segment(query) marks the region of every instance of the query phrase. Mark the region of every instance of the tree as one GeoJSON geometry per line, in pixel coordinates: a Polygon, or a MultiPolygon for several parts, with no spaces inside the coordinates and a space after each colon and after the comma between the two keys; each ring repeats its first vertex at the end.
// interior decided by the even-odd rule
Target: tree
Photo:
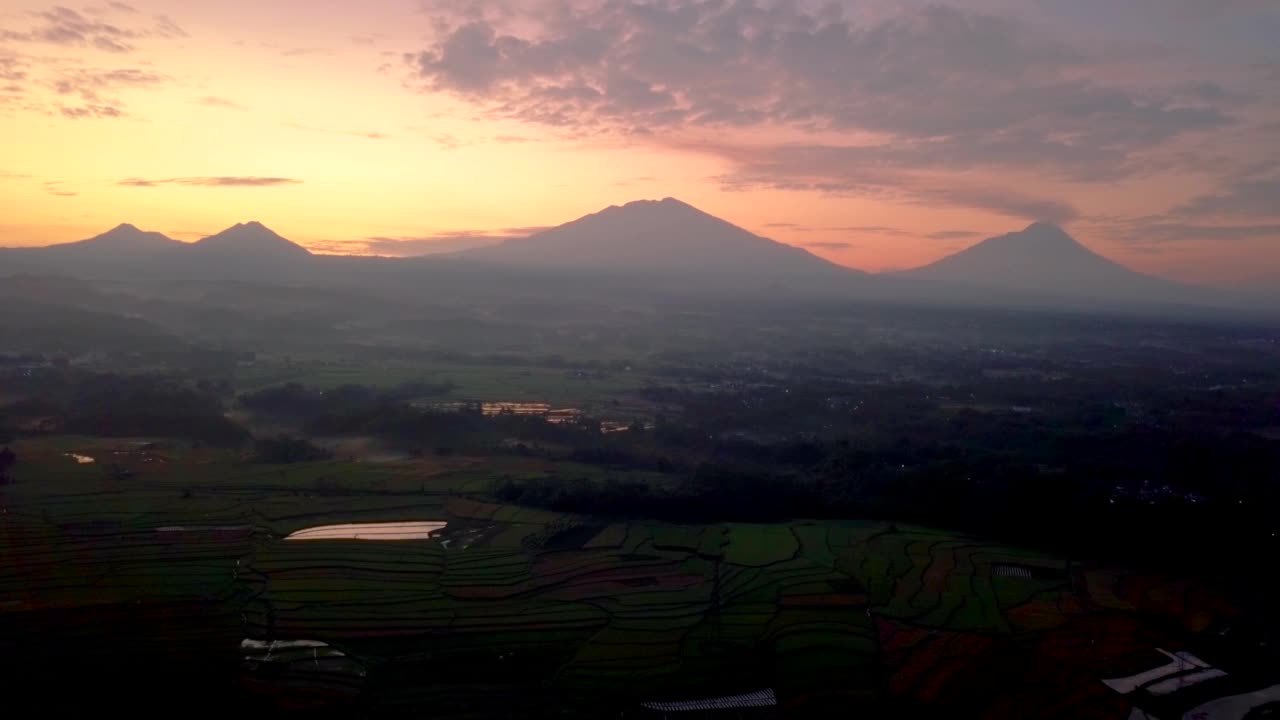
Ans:
{"type": "Polygon", "coordinates": [[[132,471],[118,463],[113,462],[103,467],[104,470],[111,479],[117,481],[122,481],[130,479],[135,475],[132,471]]]}
{"type": "Polygon", "coordinates": [[[286,434],[282,434],[274,437],[258,439],[255,443],[255,461],[266,463],[288,463],[307,462],[330,459],[331,453],[303,438],[286,434]]]}

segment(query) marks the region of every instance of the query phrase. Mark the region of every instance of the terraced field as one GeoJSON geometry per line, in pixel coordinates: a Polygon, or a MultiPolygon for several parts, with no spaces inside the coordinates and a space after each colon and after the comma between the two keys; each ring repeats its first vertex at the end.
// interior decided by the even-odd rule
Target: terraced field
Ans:
{"type": "MultiPolygon", "coordinates": [[[[157,682],[173,692],[218,694],[212,708],[356,712],[373,716],[486,717],[639,713],[643,703],[732,695],[771,688],[786,715],[910,712],[913,716],[1014,718],[1176,716],[1219,698],[1261,691],[1276,680],[1207,653],[1195,668],[1222,667],[1222,673],[1168,692],[1119,692],[1101,680],[1134,675],[1166,664],[1160,652],[1194,652],[1234,617],[1227,601],[1191,582],[1076,563],[926,528],[854,521],[690,526],[584,517],[495,504],[484,499],[474,463],[367,466],[340,463],[264,468],[221,457],[176,459],[155,472],[115,481],[51,448],[33,479],[0,490],[0,656],[11,679],[55,674],[69,686],[132,677],[131,689],[157,682]],[[392,541],[333,539],[286,541],[287,534],[318,525],[396,521],[447,521],[429,538],[392,541]]],[[[1204,717],[1237,717],[1215,709],[1204,717]]]]}

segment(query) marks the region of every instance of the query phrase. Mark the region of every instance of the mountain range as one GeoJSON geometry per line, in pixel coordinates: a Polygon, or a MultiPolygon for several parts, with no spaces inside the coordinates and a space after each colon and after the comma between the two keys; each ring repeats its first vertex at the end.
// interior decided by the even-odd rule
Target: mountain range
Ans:
{"type": "Polygon", "coordinates": [[[307,249],[282,237],[259,222],[253,221],[246,223],[239,223],[216,234],[201,239],[193,243],[186,243],[172,239],[158,232],[144,231],[129,223],[123,223],[104,233],[84,240],[54,245],[43,248],[21,248],[28,252],[50,251],[64,254],[73,253],[162,253],[186,250],[193,253],[260,257],[265,255],[295,257],[312,255],[307,249]]]}
{"type": "Polygon", "coordinates": [[[1185,285],[1135,272],[1088,249],[1057,226],[1041,223],[984,241],[926,266],[889,275],[871,275],[832,263],[807,251],[762,237],[672,198],[613,206],[545,231],[491,245],[443,255],[398,260],[315,255],[256,221],[239,224],[190,244],[125,223],[88,240],[45,247],[0,250],[0,272],[106,276],[121,275],[186,278],[287,279],[321,284],[356,277],[363,281],[392,273],[484,271],[629,278],[634,282],[739,290],[786,289],[798,291],[847,293],[850,298],[1013,305],[1233,305],[1238,300],[1221,291],[1185,285]]]}

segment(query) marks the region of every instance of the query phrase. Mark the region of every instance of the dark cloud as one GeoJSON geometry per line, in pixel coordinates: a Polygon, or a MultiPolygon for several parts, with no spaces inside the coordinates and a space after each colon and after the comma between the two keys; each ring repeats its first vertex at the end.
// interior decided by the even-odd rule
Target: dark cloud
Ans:
{"type": "Polygon", "coordinates": [[[950,230],[948,231],[940,231],[927,234],[925,237],[932,240],[950,240],[971,239],[981,237],[986,234],[978,231],[956,230],[950,230]]]}
{"type": "Polygon", "coordinates": [[[884,236],[901,237],[911,237],[915,234],[898,228],[883,226],[839,226],[841,227],[826,228],[825,230],[841,232],[860,235],[865,234],[871,234],[884,236]]]}
{"type": "Polygon", "coordinates": [[[151,34],[166,37],[189,37],[189,34],[168,17],[164,15],[155,15],[153,19],[154,25],[151,34]]]}
{"type": "Polygon", "coordinates": [[[461,240],[483,238],[496,238],[507,239],[527,237],[552,228],[549,226],[517,226],[492,230],[471,230],[449,231],[438,233],[428,237],[429,239],[438,240],[461,240]]]}
{"type": "Polygon", "coordinates": [[[78,192],[68,190],[63,187],[64,181],[44,181],[42,185],[46,193],[54,196],[65,197],[74,197],[78,195],[78,192]]]}
{"type": "Polygon", "coordinates": [[[122,3],[111,3],[105,7],[83,12],[61,6],[28,14],[36,23],[24,31],[0,30],[0,39],[11,41],[97,49],[104,52],[121,54],[134,51],[136,40],[149,37],[186,37],[187,33],[169,18],[162,15],[155,16],[147,23],[136,23],[137,10],[122,3]],[[129,19],[128,25],[107,20],[112,15],[123,15],[129,19]]]}
{"type": "Polygon", "coordinates": [[[500,229],[499,234],[507,238],[518,237],[527,237],[553,228],[555,226],[517,226],[500,229]]]}
{"type": "Polygon", "coordinates": [[[637,176],[615,182],[613,186],[620,187],[629,187],[640,184],[644,184],[656,182],[660,182],[657,178],[650,176],[637,176]]]}
{"type": "MultiPolygon", "coordinates": [[[[16,96],[24,96],[20,109],[76,119],[91,118],[115,118],[127,116],[127,111],[123,96],[128,92],[165,86],[173,82],[173,78],[144,67],[94,67],[84,60],[53,56],[27,55],[0,46],[0,92],[7,94],[0,97],[0,103],[14,105],[20,101],[16,96]],[[43,90],[52,91],[52,99],[43,90]]],[[[97,44],[102,45],[111,39],[101,35],[97,44]]],[[[49,11],[55,17],[64,9],[49,11]]]]}
{"type": "Polygon", "coordinates": [[[516,238],[526,237],[550,228],[542,226],[504,228],[495,230],[472,230],[445,232],[422,236],[377,236],[356,240],[322,242],[319,247],[326,252],[344,254],[367,254],[397,257],[407,257],[448,253],[496,244],[516,238]]]}
{"type": "Polygon", "coordinates": [[[586,5],[524,14],[496,13],[469,12],[443,27],[431,47],[406,57],[413,81],[425,90],[449,93],[482,105],[492,115],[561,127],[605,127],[627,134],[677,128],[714,128],[785,125],[803,130],[872,131],[896,138],[866,152],[901,166],[960,170],[993,165],[1032,169],[1084,179],[1108,179],[1134,172],[1134,154],[1191,131],[1219,128],[1235,121],[1217,102],[1228,90],[1205,86],[1181,92],[1132,89],[1095,80],[1094,61],[1071,46],[1011,17],[934,5],[869,22],[853,19],[834,6],[815,11],[795,3],[673,1],[649,4],[601,0],[586,5]]]}
{"type": "Polygon", "coordinates": [[[502,236],[468,235],[457,237],[371,237],[359,243],[364,253],[397,257],[405,257],[456,252],[468,249],[498,244],[508,239],[502,236]]]}
{"type": "Polygon", "coordinates": [[[1258,94],[1227,87],[1220,83],[1206,80],[1195,82],[1186,83],[1173,88],[1172,93],[1177,97],[1192,101],[1218,105],[1228,104],[1241,105],[1252,103],[1259,99],[1258,94]]]}
{"type": "Polygon", "coordinates": [[[157,87],[170,83],[173,78],[146,70],[135,68],[99,69],[76,67],[54,67],[43,81],[58,96],[79,98],[79,104],[72,104],[62,101],[55,104],[54,109],[63,116],[72,119],[101,118],[118,118],[127,116],[126,106],[119,94],[125,91],[157,87]]]}
{"type": "Polygon", "coordinates": [[[957,206],[978,209],[1021,219],[1065,223],[1079,217],[1079,211],[1069,203],[1055,199],[1035,197],[1013,189],[978,185],[970,179],[959,182],[948,182],[915,174],[910,164],[883,161],[902,151],[876,147],[811,145],[743,146],[701,144],[695,148],[725,158],[734,165],[734,169],[715,178],[726,190],[746,190],[765,189],[816,192],[838,196],[871,196],[885,201],[934,206],[957,206]]]}
{"type": "Polygon", "coordinates": [[[205,96],[192,101],[198,104],[210,107],[215,107],[243,111],[249,108],[233,101],[227,99],[214,96],[205,96]]]}
{"type": "Polygon", "coordinates": [[[294,184],[301,184],[302,180],[289,178],[275,177],[245,176],[214,176],[210,177],[189,177],[157,179],[129,178],[119,181],[118,185],[134,187],[155,187],[163,185],[175,185],[221,187],[265,187],[294,184]]]}
{"type": "MultiPolygon", "coordinates": [[[[918,237],[918,233],[900,228],[877,225],[829,226],[811,226],[787,222],[767,223],[764,227],[790,230],[794,232],[838,234],[855,236],[872,235],[884,237],[913,238],[918,237]]],[[[809,243],[803,243],[807,245],[823,246],[821,244],[809,243]]]]}
{"type": "Polygon", "coordinates": [[[120,53],[126,53],[133,49],[129,46],[104,36],[94,37],[92,43],[93,47],[107,52],[120,53]]]}
{"type": "Polygon", "coordinates": [[[1280,177],[1273,178],[1250,178],[1231,180],[1218,192],[1197,197],[1175,209],[1174,214],[1187,216],[1240,217],[1280,217],[1280,177]]]}
{"type": "Polygon", "coordinates": [[[26,89],[24,85],[28,80],[31,68],[29,62],[24,58],[0,46],[0,82],[5,83],[2,89],[9,97],[0,98],[0,103],[8,103],[18,100],[15,96],[26,94],[26,89]]]}
{"type": "Polygon", "coordinates": [[[807,247],[828,250],[843,250],[858,247],[855,243],[831,241],[815,241],[803,243],[807,247]]]}
{"type": "Polygon", "coordinates": [[[283,47],[269,43],[262,43],[262,46],[268,48],[278,51],[281,56],[288,57],[298,57],[324,55],[331,55],[335,53],[334,49],[319,47],[283,47]]]}
{"type": "Polygon", "coordinates": [[[474,142],[462,139],[450,134],[441,134],[433,137],[432,139],[445,150],[456,150],[462,147],[474,144],[474,142]]]}
{"type": "Polygon", "coordinates": [[[0,56],[0,80],[11,81],[20,81],[25,80],[28,76],[28,72],[24,69],[28,66],[18,58],[11,56],[0,56]]]}
{"type": "Polygon", "coordinates": [[[1150,256],[1156,256],[1169,254],[1170,248],[1165,245],[1136,245],[1129,248],[1130,252],[1150,256]]]}
{"type": "Polygon", "coordinates": [[[339,130],[315,127],[302,124],[289,122],[283,125],[295,129],[313,132],[320,132],[379,140],[391,137],[387,134],[376,131],[361,131],[339,130]]]}
{"type": "Polygon", "coordinates": [[[41,23],[22,36],[9,38],[60,45],[84,47],[93,47],[111,52],[128,52],[134,48],[127,42],[139,36],[139,32],[89,18],[69,8],[57,7],[36,14],[41,23]]]}
{"type": "Polygon", "coordinates": [[[58,108],[61,115],[70,119],[105,118],[119,118],[125,116],[125,112],[117,107],[106,105],[90,105],[68,107],[64,106],[58,108]]]}
{"type": "Polygon", "coordinates": [[[918,204],[931,205],[935,204],[950,205],[979,209],[1010,217],[1034,221],[1044,221],[1063,225],[1080,217],[1080,212],[1072,204],[1062,201],[1030,196],[1003,188],[985,188],[974,186],[950,187],[921,188],[913,191],[916,196],[913,201],[918,204]]]}
{"type": "Polygon", "coordinates": [[[77,95],[87,101],[101,101],[103,93],[125,89],[154,87],[171,82],[172,78],[147,70],[137,68],[103,69],[65,68],[56,72],[49,82],[50,87],[59,95],[77,95]]]}
{"type": "Polygon", "coordinates": [[[1119,235],[1119,239],[1135,244],[1155,243],[1214,241],[1232,241],[1275,238],[1280,242],[1280,223],[1268,224],[1204,224],[1169,222],[1141,222],[1135,224],[1119,235]]]}

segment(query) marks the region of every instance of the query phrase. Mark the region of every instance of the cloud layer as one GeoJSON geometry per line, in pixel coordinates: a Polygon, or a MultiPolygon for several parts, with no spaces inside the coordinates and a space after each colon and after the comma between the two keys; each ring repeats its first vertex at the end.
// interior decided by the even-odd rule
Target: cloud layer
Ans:
{"type": "MultiPolygon", "coordinates": [[[[1044,197],[987,179],[957,187],[956,177],[972,172],[1031,175],[1060,183],[1112,183],[1172,169],[1200,168],[1211,148],[1186,149],[1178,143],[1241,126],[1259,94],[1230,85],[1231,75],[1135,73],[1139,63],[1158,64],[1166,51],[1139,46],[1099,54],[1073,36],[1006,10],[1022,5],[978,0],[962,8],[943,4],[765,2],[585,0],[546,6],[506,3],[451,13],[437,6],[436,38],[427,47],[404,56],[410,83],[422,92],[447,94],[477,106],[488,116],[547,126],[576,134],[602,133],[715,154],[732,168],[714,179],[729,189],[775,189],[883,197],[910,204],[950,204],[1016,217],[1068,222],[1081,214],[1070,200],[1044,197]]],[[[1252,1],[1208,7],[1189,1],[1148,8],[1147,17],[1183,24],[1215,21],[1264,7],[1252,1]]],[[[1092,6],[1084,11],[1128,20],[1128,12],[1092,6]]],[[[1071,9],[1062,0],[1045,0],[1044,6],[1065,17],[1071,9]]]]}
{"type": "Polygon", "coordinates": [[[94,49],[105,52],[122,54],[132,52],[135,48],[133,44],[138,38],[153,37],[186,37],[187,33],[165,15],[157,15],[144,22],[138,22],[136,17],[129,17],[129,25],[118,24],[109,20],[109,16],[138,16],[138,10],[124,3],[113,2],[104,7],[81,12],[59,5],[47,10],[30,13],[31,24],[27,30],[19,31],[0,29],[0,40],[94,49]]]}
{"type": "Polygon", "coordinates": [[[343,254],[368,254],[392,257],[409,257],[450,253],[473,248],[497,244],[508,240],[526,237],[550,228],[545,226],[506,227],[494,230],[472,230],[450,231],[418,236],[374,236],[356,240],[344,240],[321,242],[312,246],[326,253],[343,254]]]}
{"type": "Polygon", "coordinates": [[[147,188],[170,185],[217,187],[267,187],[284,185],[299,184],[304,181],[298,179],[279,177],[245,176],[206,176],[202,177],[186,177],[158,179],[129,178],[118,181],[117,185],[147,188]]]}
{"type": "Polygon", "coordinates": [[[186,38],[188,33],[164,15],[145,16],[131,6],[116,1],[104,5],[77,10],[61,6],[20,15],[29,22],[25,30],[0,29],[0,107],[41,112],[74,120],[123,118],[129,115],[123,96],[130,91],[161,88],[174,82],[173,78],[144,66],[149,63],[131,59],[138,49],[137,42],[155,38],[186,38]]]}

